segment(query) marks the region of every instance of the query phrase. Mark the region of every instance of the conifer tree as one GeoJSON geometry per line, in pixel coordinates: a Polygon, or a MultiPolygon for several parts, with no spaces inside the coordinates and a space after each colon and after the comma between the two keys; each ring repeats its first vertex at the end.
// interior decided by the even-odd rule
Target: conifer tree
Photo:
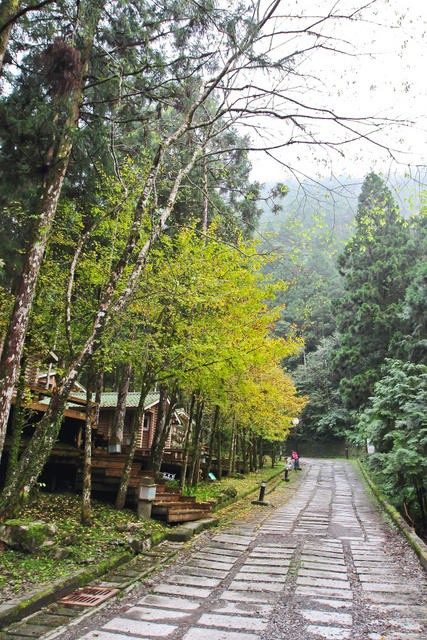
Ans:
{"type": "Polygon", "coordinates": [[[395,355],[399,350],[405,330],[404,321],[400,314],[406,289],[410,280],[410,269],[413,264],[415,250],[407,222],[400,216],[390,191],[380,177],[372,172],[365,179],[359,198],[355,232],[338,261],[340,272],[345,278],[345,293],[341,298],[333,300],[333,309],[337,317],[337,327],[341,334],[341,340],[332,362],[333,368],[341,379],[339,389],[344,404],[350,409],[356,409],[365,404],[380,376],[380,368],[386,356],[395,355]]]}

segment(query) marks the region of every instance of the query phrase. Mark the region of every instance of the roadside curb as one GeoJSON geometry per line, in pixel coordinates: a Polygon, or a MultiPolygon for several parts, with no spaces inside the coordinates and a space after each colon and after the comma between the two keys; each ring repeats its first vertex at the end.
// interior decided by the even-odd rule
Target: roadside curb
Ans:
{"type": "Polygon", "coordinates": [[[389,503],[376,486],[370,479],[360,459],[357,459],[358,465],[368,485],[380,504],[389,515],[398,528],[402,531],[417,555],[423,568],[427,571],[427,546],[415,533],[396,509],[389,503]]]}
{"type": "Polygon", "coordinates": [[[219,518],[208,518],[206,519],[198,520],[176,527],[166,534],[167,540],[175,542],[186,542],[192,538],[195,535],[199,533],[203,530],[218,526],[220,522],[219,518]]]}

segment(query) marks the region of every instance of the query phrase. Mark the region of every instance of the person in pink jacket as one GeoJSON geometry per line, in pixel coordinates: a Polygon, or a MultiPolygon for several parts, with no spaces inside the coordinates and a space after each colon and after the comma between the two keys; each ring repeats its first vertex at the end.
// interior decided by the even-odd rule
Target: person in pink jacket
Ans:
{"type": "Polygon", "coordinates": [[[291,454],[294,461],[294,467],[295,471],[298,470],[299,464],[299,458],[298,453],[292,450],[291,454]]]}

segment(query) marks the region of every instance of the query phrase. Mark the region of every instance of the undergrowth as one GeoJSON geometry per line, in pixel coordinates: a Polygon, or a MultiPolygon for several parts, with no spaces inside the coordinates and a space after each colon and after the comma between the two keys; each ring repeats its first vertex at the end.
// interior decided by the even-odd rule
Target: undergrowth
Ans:
{"type": "MultiPolygon", "coordinates": [[[[137,522],[137,514],[131,510],[115,511],[112,505],[94,501],[92,505],[92,525],[88,527],[80,524],[80,497],[73,494],[54,494],[40,493],[32,503],[25,506],[15,517],[19,519],[38,520],[57,525],[58,533],[55,539],[55,548],[63,548],[68,557],[55,558],[53,548],[41,552],[27,553],[9,549],[0,554],[0,603],[42,584],[48,583],[71,573],[85,565],[96,564],[127,548],[126,537],[130,535],[127,524],[137,522]],[[121,532],[117,529],[118,525],[125,525],[125,530],[121,532]]],[[[167,526],[153,520],[145,524],[137,533],[143,537],[159,531],[165,530],[167,526]]]]}

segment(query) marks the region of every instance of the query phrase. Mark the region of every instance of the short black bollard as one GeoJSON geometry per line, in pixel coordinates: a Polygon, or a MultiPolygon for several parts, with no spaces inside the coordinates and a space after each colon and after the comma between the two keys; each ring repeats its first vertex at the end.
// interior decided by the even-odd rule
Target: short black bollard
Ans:
{"type": "Polygon", "coordinates": [[[259,502],[263,502],[264,501],[264,497],[266,486],[266,482],[262,482],[261,485],[259,498],[259,502]]]}
{"type": "Polygon", "coordinates": [[[345,456],[347,460],[349,456],[348,453],[348,447],[346,444],[345,449],[345,456]]]}

